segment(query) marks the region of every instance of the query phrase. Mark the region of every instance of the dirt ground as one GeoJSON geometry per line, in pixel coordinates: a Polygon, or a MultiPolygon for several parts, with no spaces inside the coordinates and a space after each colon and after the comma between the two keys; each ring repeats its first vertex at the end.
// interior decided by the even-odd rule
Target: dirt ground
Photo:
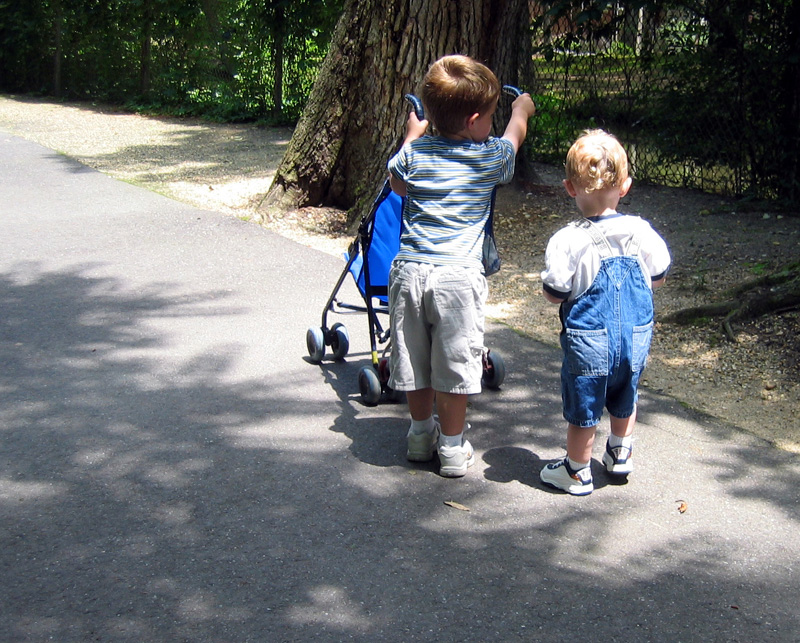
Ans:
{"type": "MultiPolygon", "coordinates": [[[[309,208],[282,217],[263,210],[261,202],[291,136],[290,129],[266,129],[248,125],[217,125],[195,121],[143,117],[92,104],[63,104],[0,95],[0,129],[24,137],[113,176],[195,205],[255,221],[303,243],[337,255],[353,238],[335,233],[343,216],[335,211],[309,208]]],[[[800,312],[789,310],[748,323],[734,325],[735,341],[728,340],[717,321],[689,328],[658,321],[644,385],[765,439],[783,449],[800,453],[800,312]]],[[[799,257],[800,215],[749,206],[693,191],[635,184],[619,210],[642,215],[653,223],[670,245],[674,262],[666,285],[655,293],[657,319],[676,310],[717,300],[725,289],[799,257]]],[[[496,233],[503,262],[502,271],[490,279],[490,316],[538,340],[558,346],[558,310],[540,295],[544,250],[551,233],[577,216],[572,202],[560,186],[560,169],[536,164],[536,180],[523,187],[504,187],[499,191],[496,209],[496,233]]]]}

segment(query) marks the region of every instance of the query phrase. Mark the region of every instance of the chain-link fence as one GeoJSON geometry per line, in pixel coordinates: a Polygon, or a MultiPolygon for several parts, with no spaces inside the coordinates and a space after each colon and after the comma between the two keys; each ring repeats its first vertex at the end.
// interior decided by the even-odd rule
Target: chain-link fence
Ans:
{"type": "Polygon", "coordinates": [[[780,74],[776,72],[781,44],[759,42],[752,15],[729,34],[703,17],[681,9],[652,13],[641,9],[606,13],[599,20],[579,22],[563,15],[539,28],[538,33],[546,33],[535,42],[531,84],[537,105],[537,117],[532,122],[533,157],[561,164],[571,143],[583,128],[601,127],[615,134],[627,148],[636,181],[691,188],[728,195],[780,196],[780,169],[792,154],[796,165],[798,152],[775,145],[783,120],[792,117],[781,106],[780,74]]]}

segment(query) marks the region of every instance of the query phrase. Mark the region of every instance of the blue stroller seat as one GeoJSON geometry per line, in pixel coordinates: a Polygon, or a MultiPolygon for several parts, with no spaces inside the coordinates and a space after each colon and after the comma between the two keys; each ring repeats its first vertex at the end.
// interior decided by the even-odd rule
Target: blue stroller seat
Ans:
{"type": "Polygon", "coordinates": [[[403,200],[389,188],[387,180],[377,199],[373,217],[368,223],[372,229],[365,231],[369,237],[366,253],[367,261],[364,261],[364,253],[356,251],[356,256],[350,262],[350,252],[345,253],[345,258],[349,263],[349,269],[362,295],[375,297],[384,305],[388,305],[388,281],[391,264],[399,249],[403,200]],[[370,274],[367,282],[367,270],[370,274]]]}

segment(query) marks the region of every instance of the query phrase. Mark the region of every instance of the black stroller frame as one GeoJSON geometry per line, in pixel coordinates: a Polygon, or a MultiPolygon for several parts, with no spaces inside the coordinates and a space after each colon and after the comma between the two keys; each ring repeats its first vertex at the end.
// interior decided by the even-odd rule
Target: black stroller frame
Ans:
{"type": "Polygon", "coordinates": [[[358,376],[359,389],[365,405],[376,405],[384,392],[394,399],[399,397],[388,386],[389,370],[387,358],[379,358],[379,345],[386,344],[386,351],[389,347],[390,331],[381,324],[379,314],[388,314],[388,266],[396,253],[389,248],[391,256],[372,255],[373,261],[380,261],[382,265],[382,278],[375,278],[370,271],[370,260],[377,217],[391,226],[388,232],[390,236],[395,227],[398,244],[402,200],[393,193],[387,179],[376,197],[369,213],[361,220],[356,237],[348,248],[346,265],[334,287],[322,313],[321,327],[308,329],[306,337],[309,359],[313,363],[320,363],[324,358],[326,345],[331,347],[333,360],[341,360],[347,355],[350,345],[348,332],[344,324],[338,322],[328,327],[328,313],[367,313],[370,341],[371,366],[360,368],[358,376]],[[338,294],[348,276],[352,274],[364,302],[357,304],[340,301],[338,294]]]}
{"type": "MultiPolygon", "coordinates": [[[[378,346],[385,344],[384,355],[390,348],[390,330],[382,325],[378,314],[388,314],[388,277],[389,267],[398,250],[404,200],[391,191],[390,182],[386,180],[374,201],[369,213],[362,218],[355,238],[348,247],[346,264],[334,287],[322,313],[320,327],[310,327],[305,334],[310,363],[319,364],[325,359],[326,347],[331,347],[331,358],[341,360],[347,355],[350,345],[349,335],[344,324],[338,322],[328,327],[328,314],[367,313],[369,328],[371,365],[360,367],[358,374],[358,384],[363,403],[370,406],[377,405],[383,395],[396,402],[403,397],[388,386],[390,372],[388,359],[379,356],[378,346]],[[364,302],[356,304],[341,301],[338,296],[348,274],[352,274],[364,302]],[[371,261],[379,265],[370,267],[371,261]]],[[[482,383],[488,388],[499,389],[505,377],[505,368],[501,355],[484,348],[482,383]]],[[[417,97],[409,94],[405,97],[412,105],[419,119],[424,119],[422,105],[417,97]]],[[[502,88],[507,93],[517,97],[522,91],[507,85],[502,88]]]]}

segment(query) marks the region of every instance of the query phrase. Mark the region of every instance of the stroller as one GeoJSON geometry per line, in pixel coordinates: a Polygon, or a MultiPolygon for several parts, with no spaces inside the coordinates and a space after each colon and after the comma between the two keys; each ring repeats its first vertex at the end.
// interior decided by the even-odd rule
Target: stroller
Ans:
{"type": "MultiPolygon", "coordinates": [[[[403,199],[393,192],[387,179],[376,197],[369,213],[361,220],[356,237],[350,245],[345,256],[347,262],[323,310],[320,327],[311,327],[307,330],[306,341],[310,362],[320,364],[325,357],[326,347],[330,347],[332,360],[341,360],[348,354],[350,344],[348,332],[344,324],[338,322],[328,327],[328,313],[346,314],[354,312],[367,313],[371,348],[371,365],[360,367],[358,374],[358,384],[362,402],[370,407],[378,404],[382,395],[397,402],[402,396],[388,386],[390,371],[386,354],[390,348],[390,331],[381,324],[379,314],[388,315],[388,283],[390,266],[399,249],[403,203],[403,199]],[[347,278],[351,274],[364,302],[356,305],[338,300],[339,291],[347,278]],[[378,354],[378,345],[385,345],[382,358],[378,354]]],[[[482,382],[487,388],[498,389],[505,379],[505,368],[502,358],[498,353],[485,348],[483,352],[483,369],[482,382]]],[[[410,93],[406,98],[412,105],[421,121],[424,117],[421,101],[410,93]]],[[[505,85],[503,91],[518,96],[521,90],[505,85]]]]}

